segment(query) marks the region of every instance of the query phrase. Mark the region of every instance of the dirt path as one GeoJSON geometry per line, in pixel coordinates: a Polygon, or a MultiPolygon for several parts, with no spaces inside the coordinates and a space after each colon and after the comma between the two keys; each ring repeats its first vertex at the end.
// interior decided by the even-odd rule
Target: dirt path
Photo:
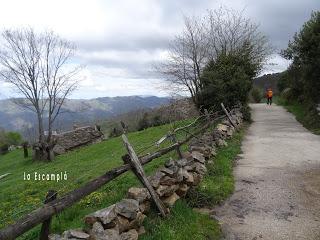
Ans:
{"type": "Polygon", "coordinates": [[[226,235],[225,239],[246,240],[270,239],[275,240],[301,240],[305,239],[312,240],[320,240],[320,136],[314,135],[302,127],[291,114],[279,106],[268,106],[264,104],[253,104],[252,109],[254,122],[250,127],[242,145],[243,153],[237,163],[234,172],[236,183],[235,193],[224,205],[216,209],[216,214],[226,235]]]}

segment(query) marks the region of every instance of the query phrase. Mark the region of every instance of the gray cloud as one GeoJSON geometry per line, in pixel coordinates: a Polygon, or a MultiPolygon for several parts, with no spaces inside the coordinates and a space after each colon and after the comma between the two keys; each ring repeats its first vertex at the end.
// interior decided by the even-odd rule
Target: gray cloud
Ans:
{"type": "MultiPolygon", "coordinates": [[[[295,32],[299,30],[304,22],[310,18],[311,10],[320,10],[320,0],[258,0],[230,0],[226,1],[220,0],[215,1],[211,0],[135,0],[108,1],[98,0],[94,2],[78,0],[71,1],[55,0],[56,6],[63,5],[64,9],[59,12],[59,18],[54,14],[49,12],[44,15],[38,16],[37,12],[41,12],[41,8],[46,9],[52,0],[30,0],[35,4],[27,4],[22,0],[12,0],[12,5],[9,0],[3,5],[0,11],[0,27],[4,28],[24,24],[40,29],[51,29],[76,43],[79,49],[78,60],[87,65],[91,85],[81,93],[86,98],[89,91],[94,92],[93,88],[95,84],[107,86],[114,79],[118,79],[122,84],[131,83],[130,93],[134,91],[134,78],[141,86],[143,81],[149,86],[151,79],[160,77],[152,71],[152,65],[159,60],[159,56],[168,48],[170,40],[183,29],[183,16],[203,16],[208,9],[215,9],[222,5],[239,11],[244,10],[244,14],[255,22],[260,24],[260,30],[269,38],[271,43],[278,51],[284,48],[295,32]],[[15,6],[23,4],[23,10],[17,15],[15,6]],[[25,13],[32,17],[25,17],[25,13]],[[78,8],[73,8],[76,3],[78,8]],[[40,9],[33,7],[38,5],[40,9]],[[95,70],[99,67],[99,73],[95,70]]],[[[288,64],[279,57],[275,56],[274,61],[276,65],[267,66],[265,72],[283,71],[288,64]]],[[[122,89],[115,88],[116,94],[123,95],[122,89]]]]}

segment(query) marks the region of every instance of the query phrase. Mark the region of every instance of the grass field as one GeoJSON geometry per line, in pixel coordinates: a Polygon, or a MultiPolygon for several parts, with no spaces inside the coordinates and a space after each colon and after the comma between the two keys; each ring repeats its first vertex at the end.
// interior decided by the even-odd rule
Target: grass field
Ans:
{"type": "MultiPolygon", "coordinates": [[[[23,154],[20,149],[0,157],[0,174],[11,173],[7,178],[0,180],[0,228],[4,227],[25,214],[42,205],[44,197],[49,189],[57,190],[59,196],[82,185],[88,181],[102,174],[106,171],[122,164],[121,157],[125,152],[120,138],[115,138],[74,151],[58,157],[51,163],[34,162],[30,159],[23,159],[23,154]],[[68,175],[68,180],[58,182],[36,181],[23,181],[24,172],[33,174],[35,171],[39,173],[57,173],[66,171],[68,175]]],[[[204,235],[218,236],[219,228],[209,217],[192,211],[187,202],[183,199],[172,210],[173,214],[166,220],[158,219],[155,215],[152,221],[152,225],[145,225],[150,234],[146,234],[142,239],[184,239],[185,233],[194,235],[196,239],[209,239],[204,235]],[[174,230],[170,230],[169,226],[174,226],[174,230]]],[[[132,186],[138,186],[139,182],[132,173],[128,172],[90,195],[52,219],[52,232],[61,232],[67,229],[83,227],[83,218],[86,214],[110,205],[124,197],[128,188],[132,186]]],[[[164,125],[132,133],[127,136],[137,151],[142,148],[157,140],[165,134],[174,126],[164,125]]],[[[219,184],[218,190],[227,194],[217,194],[224,197],[233,189],[231,177],[226,175],[227,181],[220,182],[220,178],[205,181],[209,184],[219,184]]],[[[174,152],[154,161],[145,167],[147,174],[149,174],[162,165],[170,156],[175,157],[174,152]]],[[[33,239],[37,238],[40,226],[23,235],[20,239],[33,239]]],[[[233,143],[221,152],[222,156],[221,164],[225,158],[233,158],[235,151],[229,155],[229,147],[234,148],[233,143]]],[[[185,124],[189,121],[176,122],[176,126],[185,124]]],[[[214,167],[218,169],[219,164],[214,167]]],[[[220,174],[228,173],[224,171],[220,174]]]]}
{"type": "Polygon", "coordinates": [[[290,102],[290,103],[284,100],[280,97],[277,97],[275,100],[276,103],[286,108],[290,113],[294,114],[297,120],[298,121],[306,128],[315,134],[320,135],[320,117],[316,112],[310,111],[309,107],[297,102],[290,102]]]}

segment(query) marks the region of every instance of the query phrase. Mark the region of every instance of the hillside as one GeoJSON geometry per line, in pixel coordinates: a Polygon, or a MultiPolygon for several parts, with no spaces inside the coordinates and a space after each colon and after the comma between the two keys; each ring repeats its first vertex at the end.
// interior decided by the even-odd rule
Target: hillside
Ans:
{"type": "Polygon", "coordinates": [[[275,73],[271,74],[266,74],[262,76],[255,78],[253,82],[253,85],[260,88],[264,90],[267,88],[271,87],[273,89],[274,93],[278,93],[278,89],[277,85],[278,81],[281,76],[282,73],[275,73]]]}
{"type": "MultiPolygon", "coordinates": [[[[12,222],[21,216],[41,205],[48,189],[57,189],[59,197],[67,192],[80,186],[92,179],[104,173],[114,167],[122,165],[121,157],[126,153],[120,137],[118,137],[79,149],[57,157],[55,161],[50,163],[38,162],[33,162],[31,158],[24,160],[22,150],[17,150],[0,157],[0,175],[9,172],[12,174],[0,182],[0,186],[1,192],[6,194],[0,194],[0,228],[12,222]],[[67,172],[68,177],[67,181],[23,181],[24,172],[33,174],[35,171],[39,173],[54,173],[67,172]]],[[[120,200],[126,193],[127,189],[131,186],[138,186],[139,182],[130,171],[82,200],[76,205],[60,214],[58,218],[53,218],[53,231],[59,232],[69,228],[75,228],[81,226],[83,222],[82,219],[86,214],[102,208],[120,200]]],[[[128,137],[137,151],[147,145],[158,140],[172,128],[172,124],[168,124],[128,134],[128,137]]],[[[145,171],[149,174],[164,164],[164,162],[175,155],[175,151],[165,156],[160,158],[145,166],[145,171]]],[[[35,235],[40,228],[36,228],[21,239],[36,239],[35,235]]],[[[178,125],[185,124],[189,121],[182,121],[175,124],[178,125]]]]}
{"type": "MultiPolygon", "coordinates": [[[[168,103],[170,99],[165,97],[147,96],[126,96],[124,97],[105,97],[86,100],[87,99],[67,99],[61,111],[62,113],[58,118],[56,122],[56,127],[60,129],[68,129],[75,123],[84,123],[91,122],[116,116],[121,114],[140,109],[151,109],[168,103]]],[[[0,100],[0,127],[7,130],[24,131],[27,129],[32,129],[33,123],[36,122],[35,114],[29,110],[24,109],[17,105],[10,99],[0,100]]]]}

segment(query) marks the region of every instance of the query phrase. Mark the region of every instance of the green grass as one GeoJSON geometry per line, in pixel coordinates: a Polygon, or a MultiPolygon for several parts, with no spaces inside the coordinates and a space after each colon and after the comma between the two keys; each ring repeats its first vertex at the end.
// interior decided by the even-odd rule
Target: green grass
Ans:
{"type": "Polygon", "coordinates": [[[290,102],[290,103],[286,101],[280,97],[277,97],[275,100],[276,103],[284,107],[291,113],[296,116],[297,121],[298,121],[306,128],[315,134],[320,135],[320,117],[315,110],[310,110],[310,107],[298,102],[290,102]]]}
{"type": "Polygon", "coordinates": [[[241,141],[244,135],[245,128],[235,134],[232,139],[228,141],[228,146],[223,148],[219,149],[213,163],[208,163],[207,165],[208,171],[200,185],[189,191],[187,199],[179,200],[175,205],[171,211],[171,215],[167,219],[163,219],[155,215],[155,214],[145,222],[145,226],[147,233],[140,238],[146,240],[160,239],[167,240],[184,240],[188,239],[201,240],[213,240],[221,238],[221,232],[218,222],[212,219],[207,215],[196,212],[192,210],[192,207],[212,207],[216,204],[220,203],[233,193],[234,189],[233,166],[235,157],[241,152],[241,141]]]}
{"type": "MultiPolygon", "coordinates": [[[[66,193],[101,175],[105,172],[115,167],[122,165],[121,157],[125,152],[121,139],[118,137],[79,149],[57,157],[54,161],[49,163],[39,162],[35,162],[30,158],[24,160],[22,150],[17,150],[0,157],[0,175],[7,173],[12,173],[5,178],[0,180],[0,229],[11,223],[12,223],[20,217],[41,206],[46,194],[49,189],[54,189],[58,191],[58,196],[62,196],[66,193]],[[41,173],[57,173],[61,171],[66,171],[68,175],[68,180],[59,182],[37,181],[24,181],[23,177],[24,172],[33,174],[35,171],[41,173]]],[[[124,197],[129,187],[140,185],[137,179],[130,171],[109,183],[80,201],[57,216],[53,218],[52,227],[53,232],[61,232],[67,229],[76,228],[83,226],[83,218],[86,214],[105,207],[114,203],[124,197]]],[[[154,142],[168,132],[174,126],[170,124],[151,128],[141,131],[128,134],[129,141],[133,144],[137,152],[154,142]]],[[[174,157],[176,153],[172,152],[148,164],[145,168],[147,174],[149,174],[161,166],[170,156],[174,157]]],[[[20,237],[23,239],[36,239],[39,232],[39,226],[20,237]]],[[[184,125],[189,122],[188,120],[175,123],[175,125],[184,125]]],[[[154,151],[157,148],[150,148],[145,153],[154,151]]]]}
{"type": "MultiPolygon", "coordinates": [[[[49,189],[56,189],[59,196],[84,184],[88,181],[102,174],[111,168],[122,165],[121,157],[125,152],[120,138],[114,138],[109,140],[79,149],[57,157],[55,161],[49,163],[35,162],[30,159],[23,159],[23,150],[16,150],[4,156],[0,156],[0,175],[8,172],[13,173],[0,181],[0,229],[36,208],[42,206],[44,197],[49,189]],[[31,173],[35,171],[45,173],[67,171],[69,180],[59,182],[23,181],[23,172],[31,173]]],[[[150,215],[145,223],[147,232],[141,239],[190,239],[190,235],[194,239],[219,239],[220,231],[218,223],[205,215],[193,211],[191,198],[178,201],[171,211],[171,215],[163,220],[154,213],[150,215]]],[[[83,217],[87,214],[115,203],[124,197],[129,187],[141,185],[133,173],[129,172],[119,177],[53,218],[52,231],[60,233],[67,229],[83,227],[83,217]]],[[[232,161],[240,151],[240,141],[244,131],[241,131],[230,141],[228,147],[220,149],[213,165],[208,165],[208,174],[197,190],[213,204],[221,201],[231,194],[234,188],[232,172],[232,161]]],[[[157,140],[165,134],[174,126],[164,125],[147,129],[143,131],[128,134],[129,140],[133,145],[137,152],[144,147],[157,140]]],[[[177,157],[173,152],[144,166],[146,171],[149,175],[162,165],[170,157],[177,157]]],[[[40,225],[25,234],[18,239],[37,239],[40,225]]],[[[176,125],[183,125],[190,121],[180,121],[176,125]]],[[[147,153],[156,149],[150,148],[147,153]]]]}
{"type": "Polygon", "coordinates": [[[223,201],[233,193],[234,189],[234,181],[233,170],[234,160],[236,159],[237,155],[241,153],[241,143],[246,127],[235,134],[232,139],[228,141],[228,146],[218,150],[217,154],[212,163],[208,163],[207,166],[208,171],[203,180],[194,190],[189,192],[189,201],[191,205],[196,207],[211,206],[221,203],[223,201]]]}
{"type": "Polygon", "coordinates": [[[162,219],[154,214],[154,215],[148,218],[148,221],[145,221],[146,234],[142,235],[139,239],[146,240],[185,240],[189,239],[198,240],[216,240],[221,238],[220,228],[218,222],[210,219],[209,215],[198,213],[192,210],[189,206],[185,199],[177,201],[173,208],[171,209],[171,213],[166,219],[162,219]]]}

